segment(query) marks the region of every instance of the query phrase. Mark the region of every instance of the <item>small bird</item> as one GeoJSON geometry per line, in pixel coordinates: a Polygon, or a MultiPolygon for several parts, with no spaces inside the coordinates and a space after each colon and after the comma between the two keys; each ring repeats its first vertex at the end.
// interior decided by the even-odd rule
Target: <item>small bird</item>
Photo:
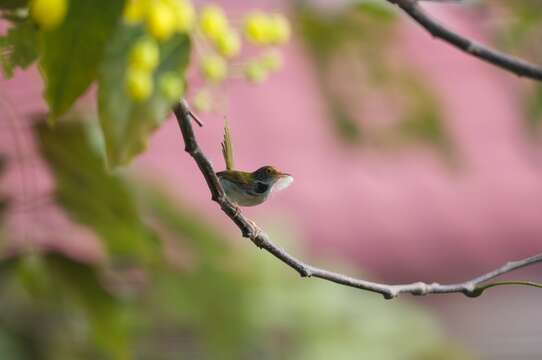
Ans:
{"type": "Polygon", "coordinates": [[[254,206],[263,203],[268,197],[271,192],[275,192],[286,188],[293,182],[293,178],[290,174],[283,173],[271,166],[264,166],[253,172],[246,172],[234,170],[233,151],[231,136],[227,122],[224,129],[224,140],[222,143],[222,151],[226,165],[226,170],[216,173],[223,188],[228,198],[239,206],[254,206]]]}

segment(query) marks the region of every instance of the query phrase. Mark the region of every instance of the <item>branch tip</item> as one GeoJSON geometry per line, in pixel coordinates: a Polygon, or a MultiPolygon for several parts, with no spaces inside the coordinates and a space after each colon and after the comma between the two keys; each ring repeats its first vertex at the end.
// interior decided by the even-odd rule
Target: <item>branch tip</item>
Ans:
{"type": "Polygon", "coordinates": [[[482,45],[463,36],[451,30],[429,15],[419,6],[417,0],[387,0],[390,4],[398,6],[401,9],[432,36],[438,38],[464,52],[478,58],[483,61],[515,74],[521,77],[529,78],[533,80],[542,81],[542,67],[536,65],[489,47],[482,45]]]}

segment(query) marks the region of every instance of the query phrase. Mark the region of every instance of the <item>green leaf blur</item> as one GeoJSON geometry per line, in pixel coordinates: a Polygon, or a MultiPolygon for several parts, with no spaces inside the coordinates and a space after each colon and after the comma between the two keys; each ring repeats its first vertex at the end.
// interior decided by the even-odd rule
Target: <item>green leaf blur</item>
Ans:
{"type": "Polygon", "coordinates": [[[9,29],[6,35],[0,38],[0,63],[5,77],[9,79],[13,76],[16,66],[24,69],[28,68],[38,58],[38,34],[36,26],[30,20],[25,20],[14,24],[9,29]]]}
{"type": "Polygon", "coordinates": [[[2,0],[0,3],[0,9],[6,9],[10,10],[19,8],[24,6],[30,1],[28,0],[2,0]]]}
{"type": "Polygon", "coordinates": [[[88,134],[80,123],[70,122],[52,129],[43,124],[36,128],[37,136],[42,154],[50,164],[58,185],[55,194],[58,200],[75,220],[92,228],[100,236],[114,260],[126,260],[135,259],[150,261],[155,258],[157,250],[157,243],[152,231],[141,222],[137,208],[131,196],[128,186],[120,176],[107,174],[101,154],[94,149],[88,134]]]}
{"type": "Polygon", "coordinates": [[[50,114],[50,121],[54,122],[58,117],[66,112],[73,104],[89,87],[96,78],[99,65],[106,45],[119,22],[124,4],[122,0],[79,0],[70,2],[68,13],[64,22],[56,29],[43,32],[40,66],[45,82],[45,98],[49,106],[50,114]]]}
{"type": "Polygon", "coordinates": [[[317,66],[321,92],[327,101],[333,127],[341,139],[350,144],[362,144],[390,148],[398,148],[403,144],[422,143],[432,146],[448,155],[451,145],[441,119],[438,103],[431,90],[421,77],[413,69],[403,65],[399,66],[391,61],[394,57],[388,53],[392,48],[397,37],[395,15],[386,4],[372,3],[365,3],[341,8],[332,14],[322,12],[310,6],[297,6],[297,17],[303,37],[317,66]],[[393,109],[396,115],[391,118],[372,123],[364,114],[364,109],[371,103],[382,101],[386,100],[386,107],[393,109]]]}
{"type": "MultiPolygon", "coordinates": [[[[108,47],[99,77],[99,92],[98,96],[100,121],[106,142],[108,165],[113,166],[127,163],[136,155],[140,153],[145,149],[147,138],[166,118],[171,111],[172,101],[167,99],[157,91],[146,101],[142,103],[134,102],[127,93],[125,86],[126,71],[128,67],[130,51],[135,43],[144,36],[144,30],[142,26],[125,26],[120,27],[108,47]]],[[[184,78],[184,72],[189,60],[190,44],[188,36],[184,34],[176,34],[160,45],[160,62],[153,75],[153,80],[156,85],[160,75],[172,72],[178,74],[179,78],[184,78]]]]}

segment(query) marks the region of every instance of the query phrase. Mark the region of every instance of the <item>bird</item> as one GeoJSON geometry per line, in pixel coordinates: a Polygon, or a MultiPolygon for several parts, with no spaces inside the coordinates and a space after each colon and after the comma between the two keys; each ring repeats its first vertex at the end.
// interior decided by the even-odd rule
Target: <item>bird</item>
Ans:
{"type": "Polygon", "coordinates": [[[227,120],[224,127],[224,139],[221,145],[226,167],[226,170],[218,172],[216,174],[223,188],[228,199],[238,205],[246,207],[259,205],[266,201],[271,193],[285,189],[293,182],[293,178],[290,174],[284,173],[269,165],[263,166],[252,172],[239,171],[234,169],[233,150],[231,135],[227,120]]]}

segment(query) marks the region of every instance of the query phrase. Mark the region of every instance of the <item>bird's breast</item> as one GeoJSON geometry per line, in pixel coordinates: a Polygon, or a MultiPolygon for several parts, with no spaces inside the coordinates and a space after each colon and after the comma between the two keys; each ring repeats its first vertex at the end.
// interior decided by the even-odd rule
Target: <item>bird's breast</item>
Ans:
{"type": "Polygon", "coordinates": [[[241,185],[237,183],[230,181],[223,177],[219,177],[222,187],[223,187],[227,197],[232,201],[241,206],[254,206],[263,203],[266,199],[269,193],[268,189],[263,192],[258,192],[250,185],[241,185]]]}

